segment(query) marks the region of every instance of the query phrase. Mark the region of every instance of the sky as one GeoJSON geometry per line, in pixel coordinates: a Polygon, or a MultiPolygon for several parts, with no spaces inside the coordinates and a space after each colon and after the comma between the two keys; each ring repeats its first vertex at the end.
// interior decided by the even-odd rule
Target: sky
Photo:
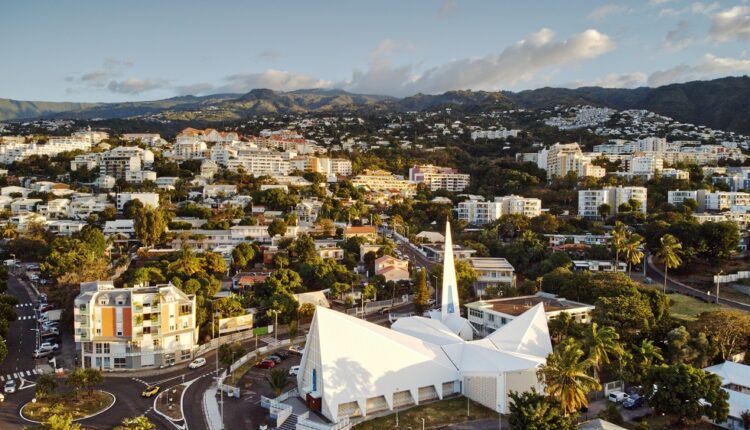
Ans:
{"type": "Polygon", "coordinates": [[[698,2],[676,0],[600,1],[388,0],[368,1],[301,1],[163,0],[157,1],[41,0],[37,1],[5,1],[0,4],[0,97],[21,100],[103,102],[150,100],[190,94],[243,93],[257,87],[285,91],[310,88],[337,88],[357,93],[408,96],[421,92],[433,94],[458,89],[515,91],[546,86],[575,87],[592,85],[628,88],[750,74],[750,0],[698,2]]]}

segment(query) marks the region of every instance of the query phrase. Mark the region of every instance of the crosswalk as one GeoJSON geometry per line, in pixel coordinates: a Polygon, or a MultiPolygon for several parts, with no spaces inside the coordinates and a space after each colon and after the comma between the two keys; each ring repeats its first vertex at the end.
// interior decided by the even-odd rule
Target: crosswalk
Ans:
{"type": "Polygon", "coordinates": [[[36,319],[36,316],[34,315],[26,315],[24,316],[18,316],[17,320],[31,320],[36,319]]]}
{"type": "Polygon", "coordinates": [[[33,307],[34,305],[33,303],[29,302],[27,303],[22,303],[15,305],[16,308],[33,307]]]}
{"type": "Polygon", "coordinates": [[[278,340],[277,340],[272,336],[264,336],[266,337],[261,337],[260,340],[261,341],[265,343],[269,346],[273,347],[280,343],[278,340]]]}
{"type": "Polygon", "coordinates": [[[37,375],[40,373],[35,369],[29,370],[16,372],[5,375],[0,375],[0,381],[3,382],[14,379],[18,379],[37,375]]]}

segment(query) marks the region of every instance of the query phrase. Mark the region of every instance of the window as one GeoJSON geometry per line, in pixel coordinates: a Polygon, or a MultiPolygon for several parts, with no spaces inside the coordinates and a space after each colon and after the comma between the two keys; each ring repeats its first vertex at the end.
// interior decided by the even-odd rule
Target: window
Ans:
{"type": "Polygon", "coordinates": [[[101,328],[96,328],[96,335],[101,335],[101,328]]]}
{"type": "Polygon", "coordinates": [[[114,368],[119,369],[126,368],[126,359],[124,358],[114,358],[114,368]]]}
{"type": "Polygon", "coordinates": [[[100,343],[96,343],[95,346],[95,350],[96,354],[101,354],[102,352],[102,344],[100,343]]]}
{"type": "Polygon", "coordinates": [[[491,314],[488,314],[488,319],[490,322],[494,322],[495,320],[495,315],[491,314]]]}
{"type": "Polygon", "coordinates": [[[151,327],[143,327],[143,334],[151,334],[151,327]]]}
{"type": "Polygon", "coordinates": [[[182,360],[186,360],[191,358],[191,351],[189,350],[182,350],[181,353],[181,358],[182,360]]]}
{"type": "Polygon", "coordinates": [[[182,327],[183,329],[187,329],[188,327],[188,320],[183,320],[182,323],[182,327]]]}
{"type": "Polygon", "coordinates": [[[87,307],[87,305],[85,304],[80,304],[79,306],[79,310],[82,311],[86,311],[87,307]]]}
{"type": "Polygon", "coordinates": [[[116,332],[116,336],[123,336],[123,332],[119,330],[116,332]]]}
{"type": "Polygon", "coordinates": [[[108,343],[104,343],[103,345],[103,349],[105,354],[109,354],[110,352],[110,344],[108,343]]]}
{"type": "Polygon", "coordinates": [[[192,312],[191,305],[187,304],[184,304],[180,306],[180,314],[191,314],[192,312]]]}
{"type": "Polygon", "coordinates": [[[160,344],[160,340],[158,339],[154,339],[153,342],[153,346],[159,346],[160,344]]]}
{"type": "Polygon", "coordinates": [[[179,343],[180,339],[180,337],[181,336],[177,335],[175,337],[175,342],[178,343],[179,343]]]}

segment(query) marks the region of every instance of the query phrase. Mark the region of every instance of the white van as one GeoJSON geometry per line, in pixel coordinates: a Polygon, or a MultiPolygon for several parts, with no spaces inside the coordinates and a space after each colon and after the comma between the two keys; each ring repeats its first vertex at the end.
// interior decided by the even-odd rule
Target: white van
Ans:
{"type": "Polygon", "coordinates": [[[626,399],[629,398],[629,395],[622,391],[616,390],[612,391],[610,391],[608,395],[608,400],[615,403],[620,403],[626,399]]]}

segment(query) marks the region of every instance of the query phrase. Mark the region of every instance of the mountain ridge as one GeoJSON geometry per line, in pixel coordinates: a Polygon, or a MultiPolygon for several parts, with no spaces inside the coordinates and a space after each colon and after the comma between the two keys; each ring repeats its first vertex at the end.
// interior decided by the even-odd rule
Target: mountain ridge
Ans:
{"type": "Polygon", "coordinates": [[[90,119],[121,119],[158,114],[167,119],[215,122],[241,119],[261,114],[318,112],[329,113],[350,111],[379,112],[429,111],[448,107],[462,112],[471,113],[500,109],[525,108],[530,109],[547,108],[557,105],[587,104],[618,109],[645,109],[677,120],[750,135],[750,78],[743,76],[665,85],[660,87],[642,87],[630,89],[591,87],[568,88],[546,87],[518,92],[457,90],[438,94],[417,94],[402,98],[378,95],[355,94],[339,89],[304,89],[287,92],[256,88],[244,94],[218,94],[202,96],[187,95],[152,101],[112,103],[88,103],[23,101],[0,99],[0,121],[40,118],[90,119]]]}

